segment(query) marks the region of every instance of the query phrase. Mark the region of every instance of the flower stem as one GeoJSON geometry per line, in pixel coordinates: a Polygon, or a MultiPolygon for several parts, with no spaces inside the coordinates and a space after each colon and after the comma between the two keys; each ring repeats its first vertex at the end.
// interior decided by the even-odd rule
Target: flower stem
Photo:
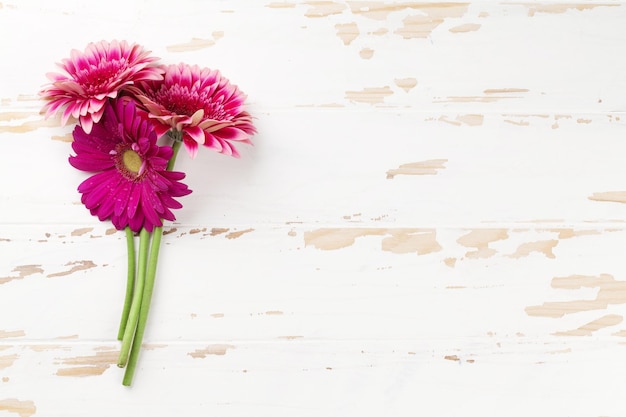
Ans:
{"type": "MultiPolygon", "coordinates": [[[[145,283],[142,287],[142,294],[138,320],[125,372],[122,383],[125,386],[131,386],[144,335],[154,287],[161,240],[163,232],[163,226],[154,228],[152,235],[152,240],[146,274],[145,275],[145,283]]],[[[178,152],[183,141],[175,140],[172,146],[173,154],[167,166],[167,170],[171,171],[174,166],[178,152]]]]}
{"type": "Polygon", "coordinates": [[[182,141],[178,140],[177,140],[173,142],[172,146],[173,154],[171,158],[168,163],[167,168],[168,171],[172,171],[174,167],[176,160],[178,152],[182,144],[182,141]]]}
{"type": "Polygon", "coordinates": [[[122,367],[126,366],[133,339],[139,316],[140,308],[142,301],[143,291],[146,274],[147,259],[149,250],[150,239],[150,235],[148,231],[142,228],[140,232],[138,267],[137,276],[128,319],[125,327],[120,354],[118,360],[118,367],[122,367]]]}
{"type": "Polygon", "coordinates": [[[153,232],[152,237],[152,241],[145,282],[138,321],[127,366],[122,383],[126,386],[131,385],[144,334],[154,286],[162,232],[162,227],[156,227],[153,232]]]}
{"type": "Polygon", "coordinates": [[[122,341],[130,310],[134,290],[136,269],[135,260],[134,234],[128,225],[125,230],[127,242],[127,265],[128,265],[126,290],[124,304],[118,332],[118,340],[122,341]]]}

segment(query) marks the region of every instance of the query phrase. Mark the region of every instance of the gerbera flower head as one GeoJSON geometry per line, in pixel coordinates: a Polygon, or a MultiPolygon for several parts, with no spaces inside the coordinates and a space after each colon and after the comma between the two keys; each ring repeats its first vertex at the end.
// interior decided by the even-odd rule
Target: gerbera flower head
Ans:
{"type": "Polygon", "coordinates": [[[203,145],[221,153],[238,157],[239,155],[233,143],[237,142],[250,144],[250,137],[257,131],[252,123],[252,117],[244,109],[245,94],[221,75],[219,71],[181,63],[162,67],[165,72],[163,81],[149,81],[139,83],[137,87],[132,89],[135,96],[140,101],[156,122],[155,128],[159,136],[173,129],[175,135],[179,135],[192,159],[196,155],[199,145],[203,145]]]}
{"type": "Polygon", "coordinates": [[[129,225],[134,232],[144,228],[148,231],[163,224],[162,220],[176,220],[170,209],[182,208],[181,204],[173,198],[191,193],[187,186],[180,182],[186,175],[181,172],[167,171],[167,165],[174,152],[170,146],[157,146],[157,136],[148,118],[137,109],[133,101],[119,99],[105,105],[103,117],[88,133],[79,125],[73,131],[74,140],[72,147],[76,155],[68,157],[70,164],[79,170],[96,173],[78,185],[78,191],[82,194],[81,201],[88,209],[102,221],[109,219],[119,231],[129,225]]]}
{"type": "Polygon", "coordinates": [[[48,73],[47,77],[53,82],[40,90],[40,96],[47,101],[43,108],[47,117],[62,109],[62,125],[66,124],[70,116],[79,120],[81,125],[86,133],[90,132],[93,124],[98,122],[102,116],[107,100],[115,98],[121,90],[127,86],[139,81],[162,79],[163,70],[153,63],[159,58],[149,57],[149,51],[145,51],[141,46],[123,41],[119,42],[115,40],[111,42],[103,41],[96,43],[90,43],[83,52],[73,49],[70,58],[63,59],[58,65],[64,73],[48,73]]]}

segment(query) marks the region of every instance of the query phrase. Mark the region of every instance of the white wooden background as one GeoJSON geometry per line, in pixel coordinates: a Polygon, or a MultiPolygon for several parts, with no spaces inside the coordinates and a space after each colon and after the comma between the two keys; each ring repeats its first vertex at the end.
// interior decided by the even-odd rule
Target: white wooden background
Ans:
{"type": "Polygon", "coordinates": [[[1,1],[0,10],[0,416],[78,416],[626,416],[626,222],[626,2],[441,2],[228,0],[224,1],[1,1]],[[218,69],[245,92],[259,132],[239,160],[201,149],[196,161],[182,154],[176,167],[187,172],[191,194],[166,230],[148,329],[133,387],[121,386],[122,371],[115,366],[119,343],[115,340],[124,288],[126,256],[124,234],[88,215],[75,188],[86,176],[68,164],[72,126],[60,127],[59,118],[43,119],[37,94],[56,62],[100,39],[124,39],[141,44],[168,63],[185,62],[218,69]]]}

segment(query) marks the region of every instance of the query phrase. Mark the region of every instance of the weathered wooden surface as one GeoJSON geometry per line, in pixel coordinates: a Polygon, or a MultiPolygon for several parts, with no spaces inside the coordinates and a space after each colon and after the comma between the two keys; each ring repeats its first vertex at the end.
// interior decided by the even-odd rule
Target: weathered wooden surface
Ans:
{"type": "Polygon", "coordinates": [[[182,415],[371,416],[527,416],[531,415],[624,416],[626,265],[626,176],[624,126],[626,11],[625,2],[509,3],[195,1],[29,2],[0,2],[0,129],[2,188],[0,202],[0,415],[39,416],[182,415]],[[167,226],[145,344],[133,388],[121,387],[122,372],[114,365],[119,344],[115,339],[123,294],[126,255],[123,234],[88,214],[75,189],[85,176],[67,164],[72,128],[41,116],[37,92],[56,62],[92,41],[116,38],[141,43],[168,63],[186,62],[219,69],[246,93],[259,133],[238,160],[202,150],[196,159],[178,158],[192,192],[174,223],[167,226]]]}

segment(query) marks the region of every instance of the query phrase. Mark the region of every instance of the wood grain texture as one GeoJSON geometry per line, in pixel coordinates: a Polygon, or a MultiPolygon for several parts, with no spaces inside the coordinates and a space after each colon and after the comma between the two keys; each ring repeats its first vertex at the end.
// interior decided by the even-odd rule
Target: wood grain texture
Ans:
{"type": "Polygon", "coordinates": [[[626,274],[623,259],[626,230],[626,143],[623,139],[626,60],[621,52],[626,34],[624,2],[582,2],[192,1],[155,6],[144,1],[93,3],[64,0],[42,3],[34,0],[0,2],[0,34],[4,53],[0,65],[0,174],[0,415],[73,417],[123,415],[391,416],[528,415],[621,416],[624,412],[626,274]],[[138,42],[168,63],[185,62],[218,69],[248,94],[248,104],[259,133],[238,160],[202,150],[194,161],[181,155],[177,163],[193,193],[183,199],[184,208],[165,229],[153,305],[134,387],[121,387],[122,372],[115,365],[119,344],[115,339],[124,289],[126,251],[123,233],[89,215],[75,189],[86,176],[68,165],[72,126],[61,126],[59,117],[43,118],[37,93],[56,62],[92,41],[115,38],[138,42]]]}

